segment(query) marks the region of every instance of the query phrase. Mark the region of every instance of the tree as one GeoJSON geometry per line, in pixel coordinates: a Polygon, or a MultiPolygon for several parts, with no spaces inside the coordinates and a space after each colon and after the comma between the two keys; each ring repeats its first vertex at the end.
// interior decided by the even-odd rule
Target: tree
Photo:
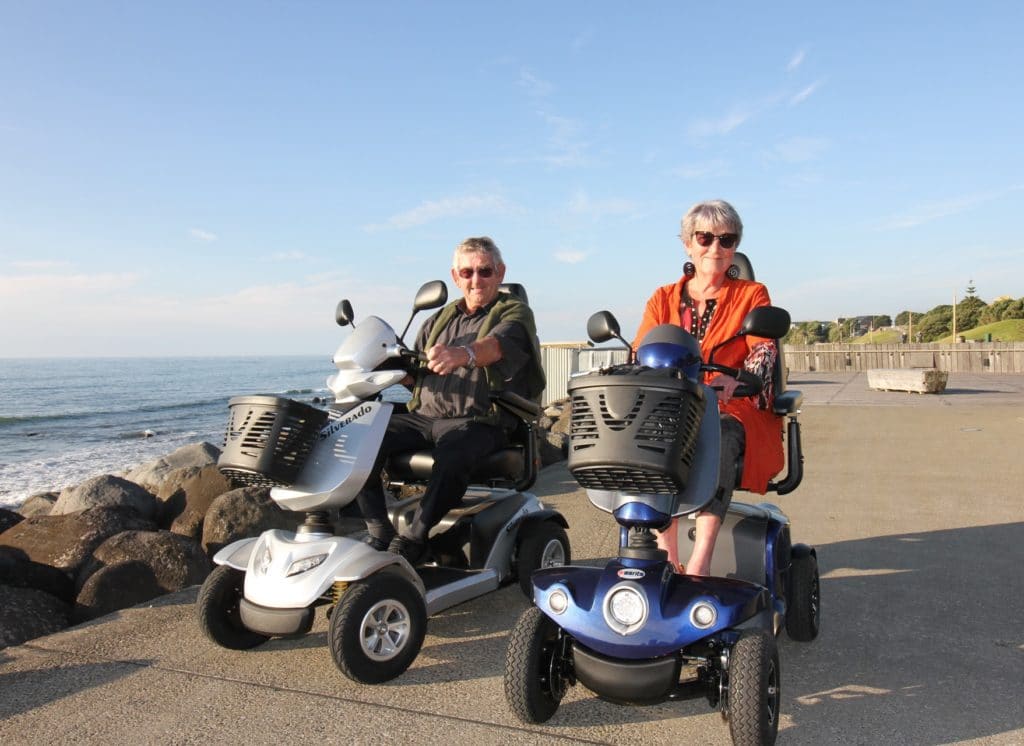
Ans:
{"type": "Polygon", "coordinates": [[[942,305],[934,308],[925,314],[919,321],[915,321],[914,332],[915,339],[919,335],[922,342],[930,342],[950,335],[952,328],[952,305],[942,305]]]}

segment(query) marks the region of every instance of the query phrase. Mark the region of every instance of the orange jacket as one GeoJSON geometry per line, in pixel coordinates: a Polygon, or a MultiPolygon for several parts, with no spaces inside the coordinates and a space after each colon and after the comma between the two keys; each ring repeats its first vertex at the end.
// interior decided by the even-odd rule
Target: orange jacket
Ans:
{"type": "MultiPolygon", "coordinates": [[[[782,469],[784,461],[782,439],[782,419],[769,410],[757,409],[754,398],[735,398],[724,404],[720,403],[720,411],[736,417],[744,427],[746,438],[741,488],[762,494],[766,492],[767,482],[782,469]]],[[[736,334],[747,312],[754,308],[771,304],[766,286],[756,282],[726,279],[717,299],[717,304],[701,346],[705,362],[708,351],[736,334]]],[[[634,343],[634,350],[648,330],[660,324],[668,323],[682,326],[680,307],[683,287],[689,278],[684,276],[678,282],[658,288],[648,301],[634,343]]],[[[735,339],[719,348],[714,355],[714,362],[740,369],[751,348],[764,338],[747,336],[735,339]]]]}

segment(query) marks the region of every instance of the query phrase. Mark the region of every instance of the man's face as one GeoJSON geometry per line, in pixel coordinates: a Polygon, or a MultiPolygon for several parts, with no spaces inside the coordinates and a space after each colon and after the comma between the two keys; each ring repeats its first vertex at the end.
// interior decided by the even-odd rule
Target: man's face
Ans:
{"type": "Polygon", "coordinates": [[[462,292],[467,309],[471,313],[487,305],[496,298],[505,274],[505,265],[495,265],[493,256],[485,252],[473,252],[459,255],[455,267],[451,270],[453,280],[462,292]]]}

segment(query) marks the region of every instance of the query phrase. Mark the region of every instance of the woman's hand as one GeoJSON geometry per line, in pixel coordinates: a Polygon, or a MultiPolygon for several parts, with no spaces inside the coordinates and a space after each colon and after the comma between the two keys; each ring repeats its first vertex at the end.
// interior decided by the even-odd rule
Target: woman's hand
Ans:
{"type": "Polygon", "coordinates": [[[740,385],[740,381],[733,377],[720,374],[717,374],[707,382],[715,391],[718,399],[724,403],[728,402],[732,398],[736,388],[740,385]]]}

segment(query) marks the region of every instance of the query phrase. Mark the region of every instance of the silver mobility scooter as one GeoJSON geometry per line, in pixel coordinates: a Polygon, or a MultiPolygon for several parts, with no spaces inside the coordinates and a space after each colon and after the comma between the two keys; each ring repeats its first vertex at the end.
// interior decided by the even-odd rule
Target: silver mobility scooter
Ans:
{"type": "MultiPolygon", "coordinates": [[[[401,336],[382,320],[371,316],[355,325],[350,302],[340,302],[336,321],[355,328],[333,356],[338,371],[326,381],[336,400],[325,410],[273,396],[236,397],[230,401],[230,420],[218,468],[239,484],[272,486],[270,497],[282,508],[306,514],[295,531],[274,530],[229,544],[214,555],[216,567],[199,591],[197,610],[201,629],[216,644],[232,649],[251,649],[273,636],[301,635],[311,630],[317,606],[325,606],[329,617],[328,644],[337,667],[350,678],[363,683],[381,683],[400,675],[415,660],[424,639],[427,617],[517,580],[525,593],[532,598],[531,573],[538,568],[567,564],[571,559],[565,519],[528,491],[537,476],[538,454],[534,422],[541,409],[535,403],[509,393],[497,394],[496,403],[520,419],[510,446],[495,453],[478,465],[462,505],[448,513],[428,538],[431,560],[414,567],[397,554],[375,550],[355,536],[336,535],[334,517],[353,501],[369,475],[395,404],[380,396],[420,363],[420,355],[406,347],[401,336]]],[[[396,454],[385,467],[392,488],[429,480],[433,463],[430,451],[396,454]]],[[[440,307],[448,298],[444,282],[425,283],[416,296],[413,312],[440,307]]],[[[390,514],[399,531],[410,523],[419,497],[414,496],[391,503],[390,514]]],[[[502,290],[526,296],[520,285],[509,285],[502,290]]]]}

